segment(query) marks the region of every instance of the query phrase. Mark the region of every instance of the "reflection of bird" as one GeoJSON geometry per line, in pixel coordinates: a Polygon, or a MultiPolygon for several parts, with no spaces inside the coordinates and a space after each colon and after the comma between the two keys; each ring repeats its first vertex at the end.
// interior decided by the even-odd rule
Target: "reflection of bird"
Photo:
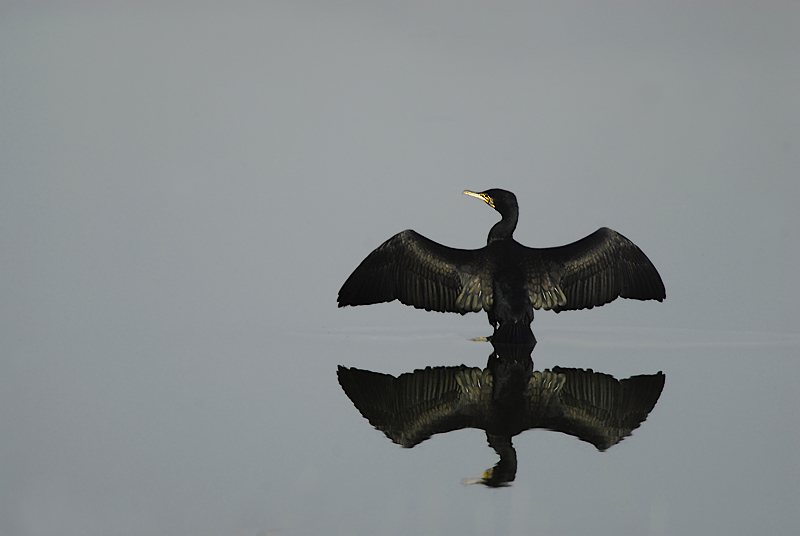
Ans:
{"type": "Polygon", "coordinates": [[[636,376],[619,381],[608,375],[587,370],[555,367],[551,370],[533,371],[530,355],[515,354],[513,350],[497,344],[486,369],[465,367],[431,367],[398,376],[339,366],[338,375],[340,385],[356,407],[367,420],[394,442],[410,449],[435,434],[466,428],[478,428],[486,432],[489,443],[501,457],[497,466],[483,475],[479,482],[489,485],[500,485],[513,480],[516,469],[516,456],[510,438],[531,428],[542,428],[565,433],[592,444],[603,452],[632,433],[653,409],[663,389],[665,378],[662,374],[636,376]]]}
{"type": "Polygon", "coordinates": [[[436,243],[411,230],[404,231],[389,239],[364,259],[339,290],[338,306],[363,305],[398,300],[402,303],[427,310],[462,313],[486,311],[497,339],[510,340],[528,337],[534,309],[559,311],[591,308],[605,304],[619,297],[662,301],[665,297],[665,287],[656,269],[642,251],[625,237],[605,227],[574,243],[559,247],[539,249],[525,247],[512,238],[518,219],[518,204],[513,193],[498,188],[479,193],[464,191],[465,194],[482,199],[501,214],[502,219],[491,228],[486,246],[476,250],[455,249],[436,243]]]}

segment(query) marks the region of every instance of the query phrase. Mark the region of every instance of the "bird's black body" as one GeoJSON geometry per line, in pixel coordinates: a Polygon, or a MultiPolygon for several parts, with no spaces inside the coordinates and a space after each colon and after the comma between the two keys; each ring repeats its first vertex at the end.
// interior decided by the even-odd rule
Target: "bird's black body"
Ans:
{"type": "Polygon", "coordinates": [[[662,301],[665,297],[664,285],[656,269],[642,251],[628,239],[611,229],[603,228],[572,244],[551,248],[528,248],[512,239],[518,218],[518,205],[513,193],[498,188],[479,193],[464,191],[469,195],[481,198],[501,214],[502,219],[491,228],[485,247],[475,250],[456,249],[439,244],[411,230],[400,232],[373,251],[353,272],[339,291],[338,306],[363,305],[398,300],[402,303],[427,310],[462,313],[486,311],[491,325],[495,328],[494,338],[510,342],[533,337],[530,327],[534,309],[559,311],[592,308],[609,302],[619,297],[662,301]]]}

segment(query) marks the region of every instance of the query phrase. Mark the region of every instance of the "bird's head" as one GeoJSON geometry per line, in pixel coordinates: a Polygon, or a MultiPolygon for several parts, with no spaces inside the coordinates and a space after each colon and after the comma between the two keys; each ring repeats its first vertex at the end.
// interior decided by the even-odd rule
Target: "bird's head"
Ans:
{"type": "Polygon", "coordinates": [[[513,232],[516,226],[518,217],[518,205],[516,197],[513,193],[506,190],[498,189],[491,189],[481,192],[475,192],[467,190],[463,191],[464,194],[481,199],[501,214],[502,220],[492,228],[489,237],[489,242],[498,239],[502,239],[511,238],[513,232]]]}
{"type": "Polygon", "coordinates": [[[506,213],[509,208],[518,209],[518,206],[516,197],[512,192],[501,189],[490,189],[480,192],[475,192],[467,190],[462,191],[465,194],[480,199],[481,199],[502,214],[506,213]]]}

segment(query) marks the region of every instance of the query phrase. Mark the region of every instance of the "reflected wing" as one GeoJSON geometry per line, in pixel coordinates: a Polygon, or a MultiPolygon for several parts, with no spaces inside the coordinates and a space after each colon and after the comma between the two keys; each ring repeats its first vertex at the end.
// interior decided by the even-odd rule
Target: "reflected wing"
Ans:
{"type": "Polygon", "coordinates": [[[574,243],[560,247],[529,250],[528,273],[528,294],[535,308],[551,309],[556,312],[590,308],[608,303],[619,297],[643,300],[655,300],[662,301],[665,297],[665,287],[656,269],[643,252],[632,242],[620,234],[608,228],[602,228],[594,233],[574,243]]]}
{"type": "MultiPolygon", "coordinates": [[[[557,397],[548,399],[543,406],[540,402],[528,412],[529,427],[545,428],[565,433],[592,444],[602,452],[626,437],[644,421],[657,402],[664,386],[665,376],[661,374],[636,376],[619,381],[609,375],[586,370],[554,367],[552,371],[541,372],[543,380],[550,373],[562,378],[557,397]]],[[[530,393],[537,394],[535,375],[529,388],[530,393]]]]}
{"type": "Polygon", "coordinates": [[[437,434],[474,426],[488,410],[491,396],[491,377],[488,372],[477,368],[462,367],[434,367],[403,374],[396,378],[390,375],[352,368],[338,367],[338,377],[340,385],[361,414],[375,427],[396,443],[409,448],[437,434]]]}
{"type": "Polygon", "coordinates": [[[339,307],[351,305],[364,305],[391,301],[397,299],[404,304],[427,310],[464,313],[490,309],[492,285],[487,276],[481,277],[473,265],[479,258],[475,251],[450,248],[428,239],[412,230],[406,230],[392,237],[367,256],[345,282],[339,291],[338,300],[339,307]]]}

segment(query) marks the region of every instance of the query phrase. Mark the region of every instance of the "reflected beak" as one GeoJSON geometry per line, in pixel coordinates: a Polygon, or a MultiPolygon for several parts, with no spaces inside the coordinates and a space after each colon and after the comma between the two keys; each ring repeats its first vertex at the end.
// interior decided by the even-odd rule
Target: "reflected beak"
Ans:
{"type": "Polygon", "coordinates": [[[466,477],[461,479],[461,484],[465,486],[483,483],[487,480],[492,477],[492,469],[486,471],[479,476],[474,478],[466,477]]]}
{"type": "Polygon", "coordinates": [[[484,193],[473,192],[468,190],[465,190],[461,193],[483,200],[493,208],[495,208],[493,200],[490,196],[484,193]]]}

